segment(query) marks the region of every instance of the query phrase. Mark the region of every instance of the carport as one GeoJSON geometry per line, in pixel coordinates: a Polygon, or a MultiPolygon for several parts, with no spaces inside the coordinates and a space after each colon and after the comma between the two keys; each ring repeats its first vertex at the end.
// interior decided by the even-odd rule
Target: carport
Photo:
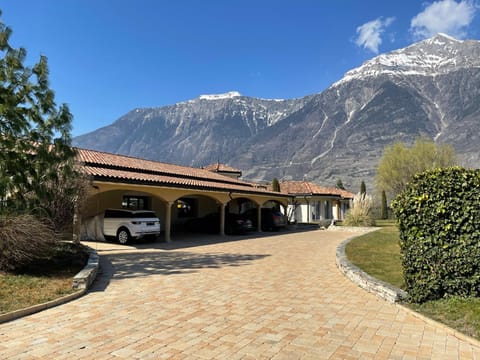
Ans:
{"type": "Polygon", "coordinates": [[[291,195],[269,191],[258,185],[233,178],[204,169],[169,164],[137,158],[84,149],[77,149],[77,159],[83,172],[91,178],[91,187],[89,195],[77,217],[82,222],[100,215],[108,208],[138,208],[154,210],[160,218],[162,229],[165,234],[165,241],[171,241],[172,225],[181,224],[182,220],[190,215],[199,217],[213,211],[220,211],[220,235],[225,235],[225,214],[227,207],[233,211],[240,212],[243,206],[257,207],[258,231],[260,231],[262,205],[274,202],[280,205],[286,211],[291,195]]]}

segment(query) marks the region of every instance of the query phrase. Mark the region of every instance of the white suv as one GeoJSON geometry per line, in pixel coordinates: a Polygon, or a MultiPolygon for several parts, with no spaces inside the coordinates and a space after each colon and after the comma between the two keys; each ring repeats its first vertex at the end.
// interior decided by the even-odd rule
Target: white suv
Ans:
{"type": "Polygon", "coordinates": [[[160,222],[154,211],[140,210],[112,209],[107,209],[104,214],[103,227],[103,232],[105,237],[115,237],[120,244],[125,244],[134,239],[138,239],[150,235],[155,237],[160,235],[160,222]]]}

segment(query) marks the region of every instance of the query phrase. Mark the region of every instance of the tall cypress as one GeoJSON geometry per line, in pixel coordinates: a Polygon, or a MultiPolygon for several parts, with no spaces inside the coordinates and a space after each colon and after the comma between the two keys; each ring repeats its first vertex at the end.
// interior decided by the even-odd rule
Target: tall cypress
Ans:
{"type": "Polygon", "coordinates": [[[366,194],[366,186],[364,181],[362,181],[361,184],[360,189],[360,193],[362,194],[366,194]]]}
{"type": "Polygon", "coordinates": [[[272,190],[276,192],[280,192],[280,186],[279,182],[277,178],[274,178],[272,181],[272,190]]]}
{"type": "Polygon", "coordinates": [[[388,210],[386,194],[385,190],[382,190],[381,209],[381,219],[388,219],[388,210]]]}

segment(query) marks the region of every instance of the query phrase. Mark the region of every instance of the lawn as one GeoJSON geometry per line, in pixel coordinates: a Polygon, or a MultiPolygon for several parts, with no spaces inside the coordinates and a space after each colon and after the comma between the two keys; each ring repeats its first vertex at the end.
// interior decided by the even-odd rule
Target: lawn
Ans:
{"type": "MultiPolygon", "coordinates": [[[[382,229],[353,239],[346,247],[346,255],[351,262],[372,276],[389,283],[399,288],[405,288],[402,271],[398,229],[392,221],[377,221],[377,225],[382,229]]],[[[405,303],[405,305],[422,314],[445,324],[467,335],[480,339],[480,298],[463,299],[452,297],[420,304],[405,303]]]]}
{"type": "Polygon", "coordinates": [[[351,262],[369,274],[377,278],[402,289],[405,287],[401,263],[398,228],[391,222],[383,222],[377,221],[377,226],[381,226],[381,229],[356,238],[349,243],[346,247],[346,254],[350,262],[351,262]]]}
{"type": "Polygon", "coordinates": [[[52,300],[74,292],[72,285],[73,278],[83,267],[86,262],[88,256],[83,248],[74,247],[67,243],[58,247],[50,259],[35,264],[18,273],[0,273],[0,314],[9,312],[52,300]]]}

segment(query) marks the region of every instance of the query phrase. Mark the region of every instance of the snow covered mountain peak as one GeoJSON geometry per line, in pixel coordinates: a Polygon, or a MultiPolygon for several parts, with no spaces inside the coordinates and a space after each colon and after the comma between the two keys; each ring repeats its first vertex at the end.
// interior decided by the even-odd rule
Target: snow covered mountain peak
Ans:
{"type": "Polygon", "coordinates": [[[344,83],[353,79],[360,79],[385,74],[393,76],[411,75],[432,76],[440,74],[444,74],[462,68],[480,67],[480,41],[474,40],[458,40],[450,36],[439,33],[431,38],[415,43],[405,48],[380,55],[366,62],[361,66],[352,70],[348,71],[342,79],[334,84],[334,86],[344,83]]]}
{"type": "Polygon", "coordinates": [[[226,93],[220,94],[212,94],[200,95],[199,98],[201,100],[213,100],[226,99],[230,99],[236,97],[240,97],[241,95],[239,92],[235,91],[231,91],[226,93]]]}
{"type": "Polygon", "coordinates": [[[460,43],[464,41],[460,40],[459,40],[449,35],[442,33],[437,33],[436,35],[432,37],[425,40],[423,41],[427,43],[434,44],[442,45],[446,42],[460,43]]]}

